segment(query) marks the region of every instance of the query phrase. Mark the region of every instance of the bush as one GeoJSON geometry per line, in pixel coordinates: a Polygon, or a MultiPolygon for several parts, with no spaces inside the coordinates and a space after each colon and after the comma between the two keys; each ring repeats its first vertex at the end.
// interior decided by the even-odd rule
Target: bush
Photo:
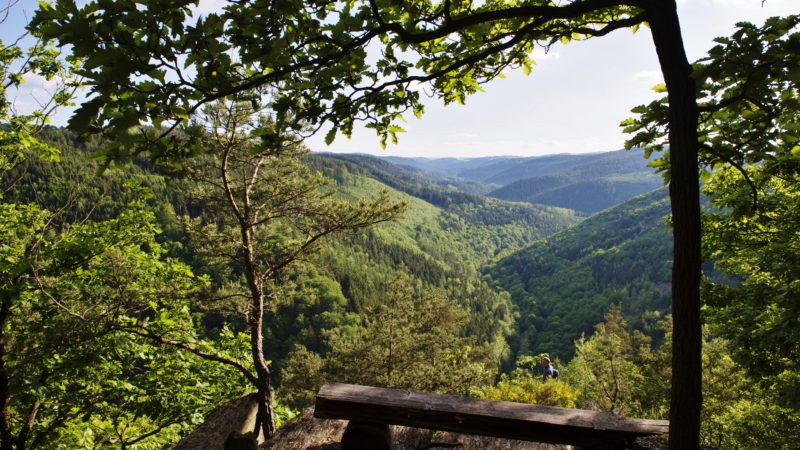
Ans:
{"type": "Polygon", "coordinates": [[[544,382],[530,374],[520,369],[516,369],[510,376],[504,374],[496,386],[481,389],[477,394],[482,398],[552,406],[556,406],[568,408],[574,408],[580,392],[565,382],[551,379],[544,382]]]}

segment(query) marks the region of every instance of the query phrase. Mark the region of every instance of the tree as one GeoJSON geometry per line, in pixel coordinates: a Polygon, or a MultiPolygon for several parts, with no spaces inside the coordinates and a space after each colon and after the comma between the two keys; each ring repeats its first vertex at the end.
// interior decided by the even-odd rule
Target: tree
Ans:
{"type": "Polygon", "coordinates": [[[645,383],[651,381],[644,378],[645,363],[650,357],[650,339],[637,330],[630,334],[619,305],[614,305],[606,314],[603,322],[597,325],[594,333],[589,340],[582,338],[575,343],[576,355],[566,370],[565,379],[572,381],[585,397],[591,399],[597,409],[617,412],[624,415],[641,414],[642,408],[637,403],[642,400],[640,394],[645,383]]]}
{"type": "MultiPolygon", "coordinates": [[[[717,39],[718,44],[693,66],[698,81],[700,158],[704,165],[705,191],[714,207],[704,218],[704,247],[707,257],[716,261],[716,267],[731,278],[706,280],[707,316],[717,332],[732,343],[732,353],[739,363],[750,369],[750,376],[767,381],[766,385],[781,384],[786,390],[780,399],[795,398],[794,408],[798,407],[798,336],[798,266],[798,203],[800,136],[798,129],[800,102],[797,86],[800,69],[800,31],[800,15],[770,18],[761,26],[741,22],[732,36],[717,39]]],[[[628,144],[645,146],[649,152],[666,144],[667,100],[663,98],[635,111],[640,116],[625,122],[629,131],[637,133],[628,144]]]]}
{"type": "Polygon", "coordinates": [[[63,0],[38,12],[35,22],[44,35],[71,46],[74,55],[85,62],[79,73],[85,77],[93,97],[79,108],[69,124],[84,133],[103,131],[115,136],[105,155],[112,159],[126,159],[145,148],[155,159],[176,154],[174,131],[207,103],[245,91],[280,89],[274,104],[277,123],[316,131],[328,123],[327,141],[331,141],[339,130],[348,136],[356,122],[363,119],[381,135],[383,142],[404,130],[395,124],[404,111],[423,113],[415,83],[425,82],[447,102],[463,100],[508,67],[520,66],[526,71],[531,63],[528,55],[536,45],[548,47],[555,42],[602,36],[618,29],[649,24],[669,97],[670,187],[674,227],[673,308],[675,326],[674,345],[683,349],[684,357],[673,361],[670,448],[697,449],[699,439],[701,334],[699,288],[701,259],[696,88],[685,54],[674,0],[580,0],[558,4],[544,0],[508,2],[490,1],[477,6],[470,1],[414,2],[344,1],[228,3],[222,11],[194,20],[188,2],[90,3],[79,9],[71,0],[63,0]],[[368,58],[368,44],[379,47],[382,55],[373,65],[368,58]],[[154,127],[140,126],[148,120],[154,127]]]}
{"type": "Polygon", "coordinates": [[[20,303],[13,359],[19,380],[16,392],[20,397],[30,396],[41,402],[30,447],[56,446],[58,442],[89,447],[109,445],[135,449],[137,444],[154,446],[168,444],[201,423],[209,412],[230,398],[241,395],[247,384],[234,368],[152,338],[157,334],[189,342],[218,358],[241,359],[245,343],[230,332],[213,341],[198,333],[190,305],[207,283],[204,277],[195,277],[185,264],[163,256],[164,252],[155,241],[152,213],[140,209],[122,213],[118,219],[75,226],[53,250],[57,256],[66,248],[71,255],[87,248],[86,241],[127,237],[125,241],[94,247],[101,249],[72,270],[66,270],[62,259],[53,259],[35,275],[39,289],[30,301],[20,303]],[[34,383],[25,384],[27,369],[33,374],[45,373],[34,383]],[[34,350],[44,354],[38,358],[31,354],[34,350]]]}
{"type": "MultiPolygon", "coordinates": [[[[59,107],[71,105],[74,94],[79,85],[71,73],[71,67],[62,60],[51,41],[43,38],[38,34],[25,33],[8,45],[0,40],[0,124],[4,124],[0,128],[0,177],[5,177],[8,171],[24,158],[27,153],[39,154],[52,160],[58,158],[58,150],[39,141],[36,136],[49,123],[50,117],[59,107]],[[38,76],[52,82],[55,86],[48,98],[35,98],[40,107],[25,114],[18,111],[9,95],[17,90],[30,76],[38,76]],[[26,50],[23,45],[30,45],[26,50]]],[[[1,25],[9,19],[9,14],[17,2],[11,2],[2,9],[1,25]]]]}
{"type": "Polygon", "coordinates": [[[410,277],[402,272],[385,286],[386,297],[384,302],[370,307],[359,316],[359,324],[328,330],[327,343],[329,350],[323,357],[299,347],[293,351],[282,373],[283,382],[282,391],[297,401],[298,406],[308,406],[314,398],[308,393],[317,391],[322,380],[329,380],[422,391],[431,391],[465,395],[487,383],[491,375],[487,362],[492,359],[488,351],[474,345],[474,338],[463,337],[462,333],[469,323],[466,312],[446,297],[441,289],[432,289],[423,293],[417,292],[410,277]]]}
{"type": "Polygon", "coordinates": [[[0,443],[3,449],[47,448],[78,434],[84,442],[122,445],[161,442],[200,422],[204,414],[224,399],[239,393],[242,385],[229,371],[209,364],[205,360],[175,349],[161,349],[149,339],[126,331],[134,324],[145,324],[152,328],[169,328],[209,350],[216,345],[197,336],[187,301],[203,284],[184,264],[162,258],[163,252],[155,241],[153,217],[138,201],[116,218],[107,221],[72,224],[67,230],[54,227],[54,215],[33,205],[0,204],[3,217],[0,233],[4,239],[0,277],[3,334],[0,373],[3,401],[0,416],[3,425],[0,443]],[[202,373],[218,373],[225,383],[204,383],[202,373]]]}
{"type": "Polygon", "coordinates": [[[197,126],[202,127],[208,140],[208,147],[203,154],[182,163],[188,177],[197,184],[191,195],[203,209],[203,214],[194,220],[189,219],[189,228],[196,241],[204,241],[196,247],[207,259],[221,261],[233,268],[234,275],[243,277],[221,293],[231,299],[239,299],[249,335],[252,367],[255,373],[242,368],[243,373],[257,390],[259,408],[256,431],[260,428],[268,438],[275,430],[270,369],[264,357],[264,316],[285,293],[286,287],[283,278],[292,268],[317,249],[323,239],[332,234],[366,227],[396,218],[403,211],[403,204],[390,202],[386,192],[372,200],[363,199],[355,204],[335,198],[335,192],[318,173],[312,172],[301,160],[308,150],[293,140],[294,136],[276,132],[275,125],[268,117],[260,116],[247,99],[234,98],[209,105],[197,119],[197,126]],[[275,137],[283,135],[282,141],[275,141],[275,137]]]}
{"type": "MultiPolygon", "coordinates": [[[[37,36],[22,36],[8,45],[0,42],[0,240],[0,417],[0,447],[4,450],[34,448],[69,448],[108,445],[127,447],[162,445],[198,423],[210,409],[241,389],[241,384],[226,370],[178,349],[165,349],[131,333],[119,333],[122,324],[142,320],[163,326],[165,321],[185,327],[194,340],[213,348],[196,335],[186,300],[201,283],[184,265],[165,259],[156,242],[152,214],[143,207],[140,190],[125,186],[133,200],[116,218],[105,221],[91,220],[89,212],[97,206],[97,199],[75,192],[62,193],[67,200],[49,205],[31,195],[20,195],[29,164],[46,165],[60,160],[61,150],[47,142],[45,127],[56,108],[70,104],[77,83],[53,46],[37,36]],[[48,98],[36,98],[41,108],[25,113],[18,111],[11,97],[27,78],[39,76],[56,86],[48,98]],[[216,373],[227,382],[205,384],[199,379],[202,373],[216,373]]],[[[2,9],[2,24],[17,2],[11,2],[2,9]]]]}
{"type": "MultiPolygon", "coordinates": [[[[591,409],[612,409],[623,414],[659,418],[668,414],[671,347],[671,317],[667,316],[657,324],[668,334],[659,348],[651,349],[649,339],[643,337],[639,331],[628,329],[617,307],[612,307],[593,335],[576,341],[576,356],[565,369],[562,378],[580,389],[577,406],[591,409]]],[[[800,417],[796,409],[782,405],[782,391],[767,388],[746,373],[745,368],[733,359],[730,342],[714,334],[710,327],[705,327],[702,360],[704,405],[702,412],[701,443],[716,448],[741,448],[768,441],[773,448],[789,448],[796,437],[796,426],[800,417]]]]}

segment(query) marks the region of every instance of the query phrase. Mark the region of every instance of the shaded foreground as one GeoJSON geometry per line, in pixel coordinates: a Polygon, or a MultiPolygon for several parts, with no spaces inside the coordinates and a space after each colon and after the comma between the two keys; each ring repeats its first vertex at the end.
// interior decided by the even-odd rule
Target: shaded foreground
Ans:
{"type": "Polygon", "coordinates": [[[336,383],[328,383],[321,388],[316,399],[315,416],[321,418],[344,419],[437,429],[458,433],[466,433],[547,443],[584,446],[594,448],[609,446],[624,448],[638,437],[666,434],[670,423],[663,420],[624,419],[612,413],[546,406],[404,390],[336,383]]]}
{"type": "MultiPolygon", "coordinates": [[[[391,426],[393,450],[417,450],[441,448],[454,448],[463,450],[570,450],[576,447],[454,433],[399,426],[391,426]]],[[[262,450],[340,450],[339,443],[347,425],[347,421],[315,418],[313,408],[308,408],[299,415],[279,428],[272,438],[257,447],[262,450]]],[[[211,415],[208,420],[175,446],[174,450],[225,450],[225,440],[231,433],[236,434],[251,428],[254,421],[257,404],[251,394],[232,401],[211,415]]],[[[643,438],[636,440],[631,449],[667,449],[666,441],[661,438],[643,438]]],[[[233,447],[241,449],[247,447],[233,447]]]]}

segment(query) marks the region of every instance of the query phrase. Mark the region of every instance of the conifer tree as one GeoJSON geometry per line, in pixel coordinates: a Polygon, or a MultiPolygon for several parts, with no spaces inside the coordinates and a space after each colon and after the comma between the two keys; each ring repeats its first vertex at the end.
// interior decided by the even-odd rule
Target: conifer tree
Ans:
{"type": "Polygon", "coordinates": [[[264,355],[264,325],[267,314],[286,289],[284,278],[289,271],[316,250],[327,236],[395,219],[403,210],[403,204],[391,202],[386,192],[371,200],[363,199],[356,204],[337,199],[333,188],[320,174],[312,172],[302,161],[308,150],[300,144],[299,136],[276,129],[274,121],[253,109],[253,103],[241,97],[209,105],[192,126],[201,127],[207,139],[207,146],[201,154],[182,163],[186,175],[196,184],[190,195],[203,211],[199,218],[187,219],[188,229],[197,243],[198,252],[209,261],[218,261],[233,269],[234,277],[230,286],[220,293],[230,300],[227,308],[238,305],[249,334],[252,370],[243,368],[245,375],[257,391],[259,411],[256,429],[269,438],[275,430],[271,371],[264,355]]]}

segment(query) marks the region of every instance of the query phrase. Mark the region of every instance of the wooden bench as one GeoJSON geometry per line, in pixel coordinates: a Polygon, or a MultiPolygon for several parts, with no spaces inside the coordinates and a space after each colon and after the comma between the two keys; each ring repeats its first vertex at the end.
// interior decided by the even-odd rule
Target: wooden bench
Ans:
{"type": "Polygon", "coordinates": [[[612,413],[525,404],[383,388],[344,384],[325,384],[317,394],[314,417],[351,420],[342,439],[341,450],[368,449],[391,449],[391,442],[388,425],[396,425],[556,444],[562,444],[593,448],[628,448],[636,438],[667,433],[669,421],[660,420],[624,419],[612,413]]]}

